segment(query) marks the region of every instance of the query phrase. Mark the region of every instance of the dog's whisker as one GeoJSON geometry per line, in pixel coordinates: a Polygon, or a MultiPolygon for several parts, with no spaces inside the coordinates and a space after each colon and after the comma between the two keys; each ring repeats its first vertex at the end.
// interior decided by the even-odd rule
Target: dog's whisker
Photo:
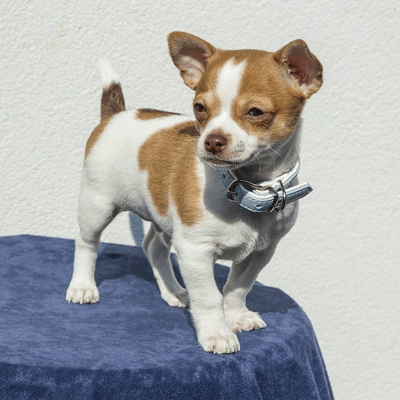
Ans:
{"type": "Polygon", "coordinates": [[[259,168],[257,173],[254,175],[259,175],[261,172],[262,166],[261,161],[257,154],[254,152],[251,154],[257,159],[259,168]]]}
{"type": "Polygon", "coordinates": [[[282,155],[277,151],[271,147],[269,145],[268,149],[272,150],[274,152],[280,157],[282,157],[282,155]]]}
{"type": "Polygon", "coordinates": [[[276,166],[274,155],[273,157],[273,152],[272,154],[270,150],[272,149],[269,147],[267,147],[267,149],[269,153],[271,156],[271,158],[273,162],[273,166],[274,170],[276,166]]]}
{"type": "Polygon", "coordinates": [[[187,155],[186,159],[185,160],[185,166],[186,168],[187,164],[189,157],[193,154],[191,153],[196,152],[196,146],[194,146],[189,152],[187,155]]]}

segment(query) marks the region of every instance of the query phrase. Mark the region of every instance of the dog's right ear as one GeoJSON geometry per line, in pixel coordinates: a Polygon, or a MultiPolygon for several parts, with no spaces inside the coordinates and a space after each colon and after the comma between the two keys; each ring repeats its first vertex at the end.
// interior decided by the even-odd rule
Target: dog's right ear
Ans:
{"type": "Polygon", "coordinates": [[[206,66],[207,61],[216,50],[212,45],[198,37],[184,32],[171,32],[168,37],[168,44],[171,57],[175,65],[180,71],[184,83],[192,89],[195,90],[201,78],[206,66]]]}

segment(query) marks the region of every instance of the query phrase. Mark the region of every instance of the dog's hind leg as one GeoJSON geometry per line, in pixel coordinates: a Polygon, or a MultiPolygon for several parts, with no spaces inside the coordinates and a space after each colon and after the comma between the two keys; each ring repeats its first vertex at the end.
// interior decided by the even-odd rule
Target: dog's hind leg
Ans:
{"type": "Polygon", "coordinates": [[[182,287],[177,280],[174,273],[170,259],[170,249],[171,247],[170,238],[165,235],[162,231],[158,231],[153,223],[152,223],[149,230],[146,235],[143,242],[143,249],[151,265],[160,291],[161,297],[167,304],[173,307],[187,307],[189,300],[187,290],[182,287]]]}
{"type": "Polygon", "coordinates": [[[82,186],[80,195],[78,211],[78,219],[80,231],[75,241],[75,253],[73,274],[66,296],[67,301],[81,304],[88,303],[94,303],[99,301],[99,292],[96,284],[94,275],[98,249],[102,232],[108,224],[112,221],[116,214],[115,208],[112,203],[103,195],[93,190],[86,186],[82,186]]]}

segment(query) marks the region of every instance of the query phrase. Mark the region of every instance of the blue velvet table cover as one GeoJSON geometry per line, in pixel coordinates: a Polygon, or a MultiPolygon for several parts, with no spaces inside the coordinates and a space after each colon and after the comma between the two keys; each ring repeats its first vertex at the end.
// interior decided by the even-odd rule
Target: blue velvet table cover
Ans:
{"type": "MultiPolygon", "coordinates": [[[[141,248],[111,244],[102,244],[99,253],[96,276],[101,298],[100,303],[88,305],[67,304],[65,294],[72,272],[74,241],[63,239],[24,235],[0,238],[0,399],[255,399],[292,400],[334,399],[320,350],[310,322],[300,307],[281,290],[256,283],[248,298],[248,308],[260,312],[268,327],[259,331],[238,333],[242,351],[232,355],[216,355],[204,352],[197,343],[194,329],[187,309],[170,308],[160,297],[153,274],[141,248]]],[[[215,275],[218,286],[222,289],[229,268],[216,265],[215,275]]]]}

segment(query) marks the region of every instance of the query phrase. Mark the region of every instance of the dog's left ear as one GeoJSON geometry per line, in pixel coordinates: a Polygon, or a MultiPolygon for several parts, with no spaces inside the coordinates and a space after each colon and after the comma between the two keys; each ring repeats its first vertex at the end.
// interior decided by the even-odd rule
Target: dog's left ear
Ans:
{"type": "Polygon", "coordinates": [[[310,51],[307,45],[302,39],[291,42],[275,53],[274,57],[276,61],[282,68],[283,73],[286,80],[294,89],[307,98],[319,90],[323,82],[323,67],[319,61],[310,51]]]}
{"type": "Polygon", "coordinates": [[[180,73],[186,85],[195,90],[201,78],[206,66],[207,61],[216,50],[212,45],[198,37],[184,32],[171,32],[168,37],[168,44],[171,57],[175,65],[180,71],[180,73]]]}

